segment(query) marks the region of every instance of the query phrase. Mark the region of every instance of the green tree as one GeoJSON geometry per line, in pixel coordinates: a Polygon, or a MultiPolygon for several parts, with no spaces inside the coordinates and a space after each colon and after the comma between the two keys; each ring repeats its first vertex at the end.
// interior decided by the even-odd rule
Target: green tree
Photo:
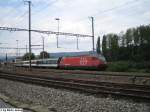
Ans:
{"type": "Polygon", "coordinates": [[[136,61],[150,61],[150,51],[149,53],[150,45],[150,25],[144,25],[134,28],[129,28],[125,33],[121,32],[120,34],[112,34],[112,33],[104,35],[103,37],[102,44],[102,51],[104,55],[108,61],[124,61],[122,60],[131,61],[129,60],[136,61]]]}
{"type": "Polygon", "coordinates": [[[102,41],[102,52],[105,57],[107,50],[107,38],[104,34],[102,41]]]}
{"type": "Polygon", "coordinates": [[[128,29],[126,32],[125,36],[126,40],[126,46],[128,46],[132,44],[132,29],[128,29]]]}
{"type": "MultiPolygon", "coordinates": [[[[29,60],[30,53],[29,55],[29,53],[25,53],[27,54],[23,54],[25,55],[21,58],[24,60],[29,60]]],[[[35,59],[35,54],[33,53],[31,53],[31,60],[35,59]]]]}
{"type": "Polygon", "coordinates": [[[138,28],[134,28],[133,31],[133,35],[134,45],[136,46],[140,45],[140,37],[138,28]]]}
{"type": "Polygon", "coordinates": [[[117,60],[118,56],[118,46],[119,48],[118,41],[118,37],[119,39],[118,35],[114,34],[109,34],[107,35],[109,39],[108,38],[109,42],[109,50],[110,56],[110,60],[117,60]]]}
{"type": "Polygon", "coordinates": [[[100,35],[97,40],[96,50],[99,55],[101,52],[100,46],[101,48],[100,41],[100,35]]]}
{"type": "Polygon", "coordinates": [[[125,42],[125,35],[123,31],[121,31],[118,36],[119,40],[118,45],[120,42],[120,46],[123,47],[124,47],[126,43],[125,42]]]}

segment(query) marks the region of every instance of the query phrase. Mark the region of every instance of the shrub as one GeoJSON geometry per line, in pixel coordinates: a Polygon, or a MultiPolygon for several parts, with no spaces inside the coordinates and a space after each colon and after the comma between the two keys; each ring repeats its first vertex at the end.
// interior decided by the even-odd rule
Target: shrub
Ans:
{"type": "Polygon", "coordinates": [[[123,72],[128,71],[129,67],[129,63],[127,62],[110,62],[112,63],[108,63],[108,66],[107,71],[121,72],[123,72]]]}
{"type": "Polygon", "coordinates": [[[108,64],[107,71],[120,72],[150,72],[150,62],[138,62],[124,61],[119,61],[117,62],[109,62],[108,64]]]}

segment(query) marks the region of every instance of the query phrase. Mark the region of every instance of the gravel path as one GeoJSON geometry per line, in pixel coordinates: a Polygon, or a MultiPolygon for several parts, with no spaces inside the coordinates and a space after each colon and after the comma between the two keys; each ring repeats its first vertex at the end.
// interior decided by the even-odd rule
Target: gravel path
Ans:
{"type": "MultiPolygon", "coordinates": [[[[18,101],[30,104],[31,109],[32,107],[32,105],[37,105],[47,107],[45,108],[51,112],[150,112],[150,103],[136,102],[131,101],[133,100],[115,100],[112,98],[97,98],[93,96],[87,96],[83,94],[76,93],[69,91],[57,89],[50,88],[37,86],[35,85],[31,85],[18,82],[11,81],[3,79],[0,79],[0,93],[4,94],[18,101]]],[[[43,112],[41,110],[37,109],[39,112],[43,112]]]]}

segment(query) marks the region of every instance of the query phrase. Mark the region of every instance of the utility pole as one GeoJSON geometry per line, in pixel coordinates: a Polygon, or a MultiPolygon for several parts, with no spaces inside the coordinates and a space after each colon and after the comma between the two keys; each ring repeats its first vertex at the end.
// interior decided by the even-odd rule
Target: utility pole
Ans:
{"type": "Polygon", "coordinates": [[[17,54],[19,54],[18,51],[18,40],[16,40],[17,44],[17,46],[16,57],[20,56],[17,54]]]}
{"type": "Polygon", "coordinates": [[[79,37],[77,35],[77,50],[79,50],[78,42],[79,40],[78,41],[79,37]]]}
{"type": "Polygon", "coordinates": [[[42,38],[43,50],[42,58],[44,59],[44,37],[42,35],[42,38]]]}
{"type": "Polygon", "coordinates": [[[27,44],[26,46],[26,55],[27,53],[27,44]]]}
{"type": "Polygon", "coordinates": [[[7,63],[8,57],[7,56],[7,52],[5,58],[6,63],[7,63]]]}
{"type": "Polygon", "coordinates": [[[57,49],[59,47],[58,44],[59,31],[59,23],[60,19],[59,18],[55,18],[56,22],[57,20],[57,26],[58,24],[57,29],[58,33],[56,34],[57,42],[57,49]]]}
{"type": "Polygon", "coordinates": [[[29,64],[30,62],[29,67],[30,71],[31,69],[31,1],[24,1],[28,3],[29,13],[29,64]]]}
{"type": "Polygon", "coordinates": [[[93,51],[93,53],[95,49],[94,46],[94,17],[91,17],[92,27],[92,39],[93,51]]]}

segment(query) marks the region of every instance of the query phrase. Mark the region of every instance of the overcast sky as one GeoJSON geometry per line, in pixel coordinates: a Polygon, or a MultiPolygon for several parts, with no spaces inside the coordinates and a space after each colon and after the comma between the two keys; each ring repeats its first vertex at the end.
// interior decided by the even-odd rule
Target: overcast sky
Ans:
{"type": "MultiPolygon", "coordinates": [[[[118,33],[124,31],[128,28],[143,25],[148,25],[150,22],[150,0],[32,0],[32,29],[47,30],[53,31],[57,31],[57,22],[54,18],[60,18],[60,31],[65,32],[85,34],[91,35],[91,21],[89,17],[93,16],[95,20],[94,22],[95,26],[95,45],[98,36],[102,36],[107,33],[118,33]]],[[[11,27],[24,28],[28,28],[28,5],[21,0],[0,0],[0,27],[11,27]]],[[[79,50],[76,49],[76,38],[68,36],[59,36],[59,48],[56,47],[56,35],[49,35],[34,33],[32,33],[32,44],[41,44],[42,40],[41,36],[45,36],[45,47],[46,51],[50,52],[81,51],[87,51],[92,49],[92,39],[87,37],[85,38],[79,38],[79,50]]],[[[9,44],[0,44],[0,47],[16,47],[16,40],[19,40],[19,47],[25,47],[28,42],[28,32],[16,32],[0,31],[0,42],[9,44]]],[[[10,50],[6,52],[15,53],[15,50],[10,50]]],[[[1,50],[0,53],[4,53],[7,50],[1,50]]],[[[37,54],[39,51],[32,50],[37,54]]]]}

